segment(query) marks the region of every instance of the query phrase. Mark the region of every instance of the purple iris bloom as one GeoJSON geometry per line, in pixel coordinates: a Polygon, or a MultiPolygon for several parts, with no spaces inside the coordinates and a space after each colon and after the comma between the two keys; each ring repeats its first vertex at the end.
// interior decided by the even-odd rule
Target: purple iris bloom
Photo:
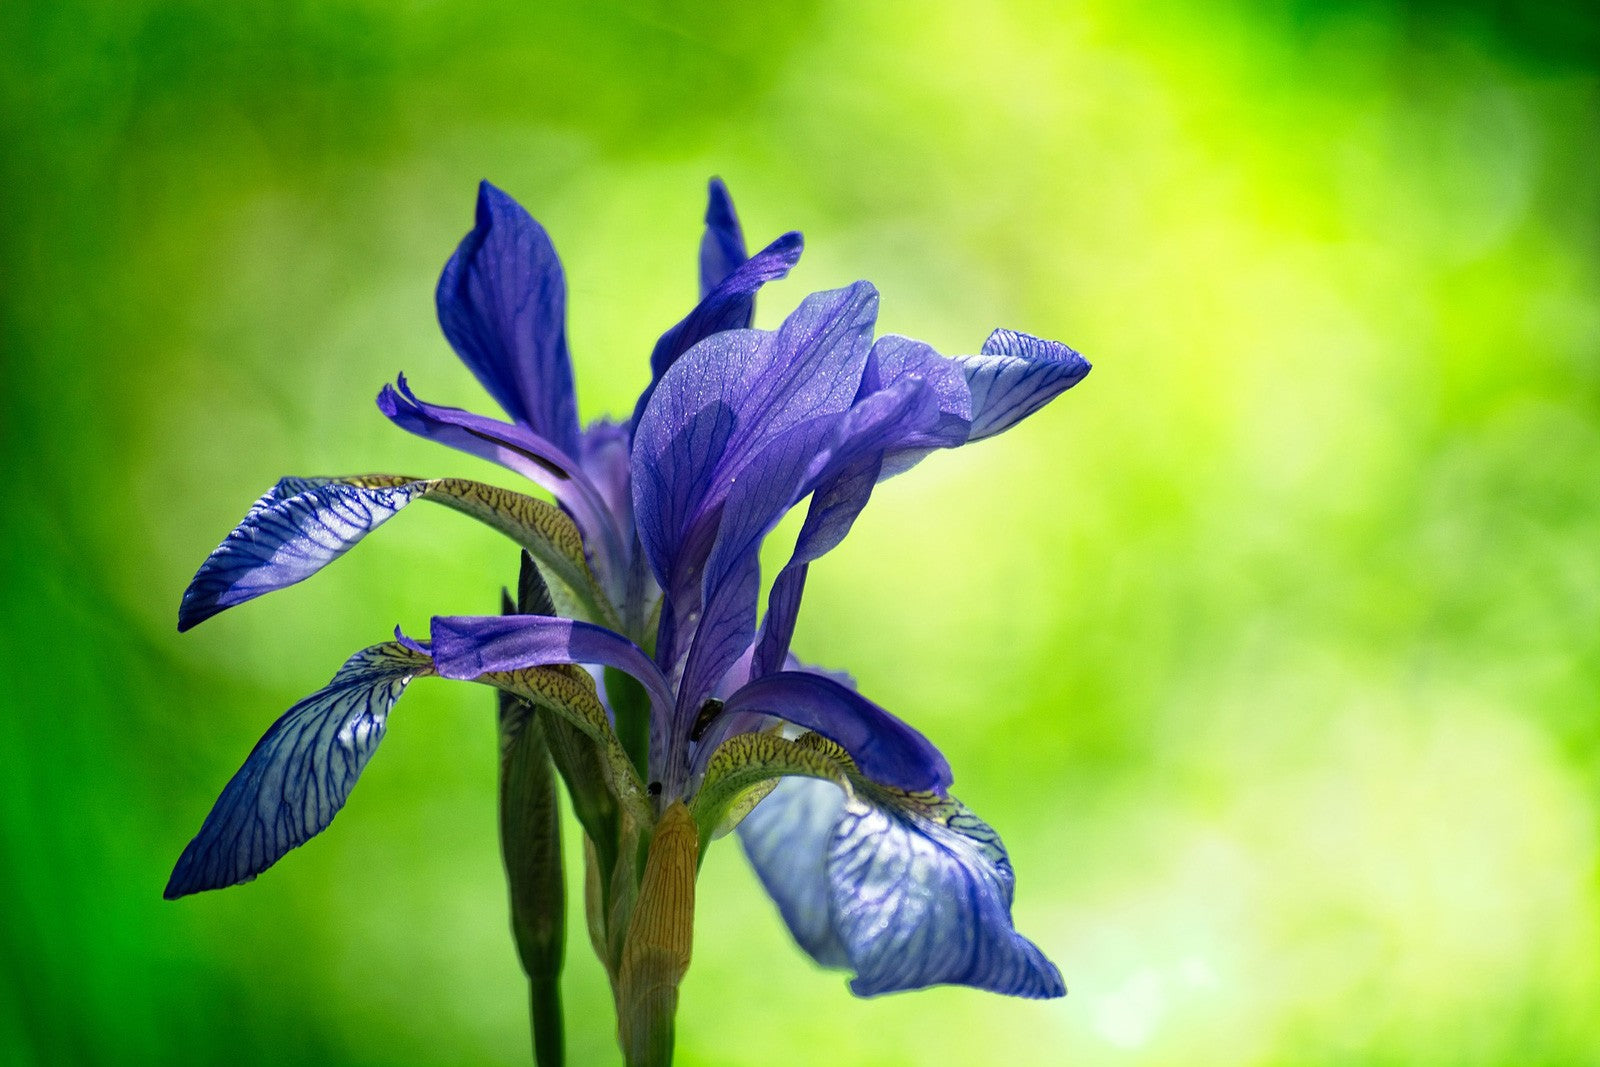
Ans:
{"type": "Polygon", "coordinates": [[[725,187],[713,180],[700,256],[700,302],[660,339],[650,357],[651,378],[628,421],[580,425],[565,331],[565,276],[545,230],[503,191],[481,184],[475,225],[445,267],[436,293],[440,323],[453,348],[505,413],[505,420],[423,402],[402,377],[378,396],[380,411],[403,429],[500,464],[546,489],[555,503],[477,482],[384,475],[285,479],[266,493],[202,566],[182,600],[180,630],[251,598],[307,578],[414,500],[431,499],[486,522],[519,543],[537,565],[536,611],[496,616],[434,618],[428,642],[400,637],[355,654],[326,686],[289,710],[256,746],[179,860],[166,891],[168,898],[248,881],[330,823],[384,733],[388,712],[412,678],[431,675],[493,684],[559,716],[589,745],[610,801],[646,826],[679,801],[693,814],[702,845],[737,826],[747,854],[801,946],[821,963],[853,971],[852,989],[863,996],[952,982],[1030,998],[1064,994],[1060,973],[1011,923],[1014,875],[998,835],[950,795],[950,765],[924,736],[837,677],[799,665],[789,651],[809,565],[841,542],[879,482],[934,452],[1005,431],[1086,376],[1090,365],[1067,345],[997,329],[975,355],[944,357],[922,342],[875,333],[879,294],[866,282],[807,296],[775,331],[750,328],[756,291],[788,273],[802,253],[799,233],[784,234],[751,257],[725,187]],[[761,602],[760,546],[786,512],[810,498],[798,541],[761,602]],[[572,665],[607,669],[603,688],[572,665]]]}

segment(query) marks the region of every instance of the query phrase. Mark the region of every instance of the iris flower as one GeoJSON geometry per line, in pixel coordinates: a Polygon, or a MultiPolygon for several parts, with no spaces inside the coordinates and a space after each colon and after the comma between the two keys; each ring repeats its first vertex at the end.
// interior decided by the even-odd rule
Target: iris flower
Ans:
{"type": "Polygon", "coordinates": [[[629,1063],[668,1062],[678,985],[689,962],[695,872],[709,842],[737,827],[745,851],[801,947],[821,964],[851,971],[850,989],[863,997],[951,982],[1025,998],[1063,995],[1059,970],[1011,924],[1014,875],[998,834],[950,794],[950,765],[922,734],[858,692],[846,677],[802,666],[789,651],[809,566],[841,542],[878,483],[931,454],[1002,433],[1083,378],[1090,365],[1067,345],[997,329],[975,355],[945,357],[923,342],[874,333],[879,294],[866,282],[808,295],[776,330],[751,329],[755,292],[796,265],[803,240],[788,232],[750,257],[725,187],[713,180],[699,260],[701,301],[654,346],[650,380],[629,419],[581,426],[565,332],[565,276],[546,232],[517,202],[485,181],[479,189],[475,225],[445,266],[436,294],[443,334],[506,415],[502,420],[421,401],[402,376],[377,397],[380,411],[404,430],[495,462],[541,486],[555,502],[475,481],[390,475],[284,479],[264,494],[202,566],[181,601],[180,631],[242,602],[310,577],[413,501],[433,500],[491,525],[524,548],[518,591],[496,616],[434,618],[426,641],[401,634],[352,655],[328,685],[286,711],[255,747],[180,857],[165,893],[170,898],[248,881],[329,825],[385,733],[389,712],[413,678],[432,676],[484,683],[501,690],[502,829],[517,944],[534,987],[540,1060],[559,1061],[559,1002],[538,1010],[560,967],[560,847],[554,781],[564,781],[583,829],[590,935],[616,990],[620,1036],[629,1063]],[[760,547],[784,514],[810,499],[795,546],[761,601],[760,547]]]}

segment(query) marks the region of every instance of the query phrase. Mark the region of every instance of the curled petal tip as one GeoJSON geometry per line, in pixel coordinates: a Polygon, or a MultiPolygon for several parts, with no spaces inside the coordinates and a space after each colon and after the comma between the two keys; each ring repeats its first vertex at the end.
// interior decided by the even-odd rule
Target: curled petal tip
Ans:
{"type": "Polygon", "coordinates": [[[405,373],[399,373],[394,384],[386,384],[381,388],[377,398],[377,404],[381,412],[387,417],[394,418],[401,409],[418,407],[419,402],[411,389],[405,373]]]}
{"type": "Polygon", "coordinates": [[[393,632],[397,642],[412,651],[425,656],[432,656],[430,642],[421,641],[410,637],[404,633],[400,625],[396,625],[393,632]]]}
{"type": "Polygon", "coordinates": [[[959,357],[972,396],[972,426],[969,440],[978,440],[1002,432],[1039,409],[1059,394],[1079,383],[1091,369],[1087,360],[1070,346],[1009,329],[998,329],[992,332],[977,356],[959,357]]]}

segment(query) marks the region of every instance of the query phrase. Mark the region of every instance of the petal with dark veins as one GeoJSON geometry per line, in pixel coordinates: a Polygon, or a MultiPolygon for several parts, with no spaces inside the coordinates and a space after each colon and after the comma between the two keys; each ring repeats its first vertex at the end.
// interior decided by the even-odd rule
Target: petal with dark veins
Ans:
{"type": "Polygon", "coordinates": [[[738,830],[749,857],[799,943],[821,963],[855,971],[849,987],[860,997],[943,984],[957,984],[1028,998],[1058,997],[1066,993],[1059,971],[1033,943],[1017,933],[1011,919],[1014,873],[996,832],[954,799],[864,787],[848,797],[829,781],[788,777],[744,819],[738,830]]]}
{"type": "Polygon", "coordinates": [[[1083,356],[1066,345],[1010,330],[996,329],[984,343],[981,355],[958,357],[972,395],[970,440],[975,441],[1004,431],[1041,408],[1053,398],[1081,381],[1092,367],[1083,356]]]}
{"type": "Polygon", "coordinates": [[[527,426],[569,455],[576,451],[578,428],[573,377],[565,330],[566,285],[560,262],[546,232],[515,200],[486,181],[480,183],[474,228],[462,241],[441,274],[436,293],[438,317],[443,332],[467,367],[514,421],[527,426]]]}
{"type": "Polygon", "coordinates": [[[388,713],[413,677],[432,673],[429,659],[397,643],[384,643],[353,655],[328,685],[291,708],[265,734],[227,786],[178,861],[163,895],[168,899],[250,881],[290,851],[326,828],[343,805],[385,732],[388,713]]]}

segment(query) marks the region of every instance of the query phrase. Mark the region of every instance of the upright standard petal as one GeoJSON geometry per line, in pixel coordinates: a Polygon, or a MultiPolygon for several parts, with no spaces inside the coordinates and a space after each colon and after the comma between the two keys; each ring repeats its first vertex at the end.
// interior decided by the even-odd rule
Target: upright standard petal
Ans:
{"type": "Polygon", "coordinates": [[[864,457],[818,484],[792,556],[773,581],[753,660],[753,675],[777,669],[790,645],[809,564],[838,545],[870,498],[876,482],[907,470],[932,450],[954,447],[1006,429],[1082,378],[1089,371],[1087,361],[1066,346],[1007,331],[996,331],[984,348],[989,355],[951,359],[941,355],[924,343],[888,334],[875,342],[863,379],[863,391],[884,388],[913,377],[925,381],[936,398],[939,416],[915,433],[907,433],[875,455],[864,457]]]}
{"type": "Polygon", "coordinates": [[[960,363],[939,353],[926,343],[896,335],[884,335],[874,343],[863,385],[872,390],[887,389],[909,378],[922,378],[933,393],[939,414],[937,419],[923,427],[919,435],[905,437],[886,457],[884,478],[903,472],[932,450],[959,446],[969,440],[972,415],[972,397],[960,363]]]}
{"type": "MultiPolygon", "coordinates": [[[[744,469],[728,495],[715,543],[705,565],[702,581],[700,621],[684,669],[678,704],[680,716],[689,713],[714,689],[724,673],[752,641],[755,633],[759,578],[759,549],[766,534],[791,507],[839,472],[879,456],[902,440],[919,438],[938,416],[932,392],[922,378],[907,377],[890,388],[873,393],[844,412],[806,420],[773,440],[744,469]]],[[[762,661],[760,673],[775,666],[762,661]]]]}
{"type": "Polygon", "coordinates": [[[767,608],[752,652],[751,675],[755,677],[775,671],[786,659],[793,636],[810,563],[839,544],[867,503],[884,467],[882,456],[867,456],[851,464],[816,489],[790,559],[779,571],[769,589],[767,608]]]}
{"type": "Polygon", "coordinates": [[[846,798],[837,786],[814,778],[786,778],[738,827],[748,855],[803,948],[827,966],[846,966],[856,973],[849,986],[856,995],[868,996],[941,984],[967,985],[1007,995],[1035,998],[1056,997],[1066,992],[1059,972],[1036,946],[1016,932],[1010,917],[1015,877],[1000,839],[991,828],[956,800],[863,786],[846,798]]]}
{"type": "Polygon", "coordinates": [[[818,417],[794,427],[774,441],[743,470],[729,495],[697,590],[678,589],[669,623],[683,616],[696,621],[691,635],[682,635],[689,643],[680,681],[674,732],[683,734],[701,701],[716,691],[723,676],[751,643],[755,628],[759,583],[759,549],[766,533],[804,494],[805,479],[812,465],[834,435],[843,414],[818,417]]]}
{"type": "Polygon", "coordinates": [[[707,206],[704,219],[705,231],[701,241],[699,262],[700,294],[703,299],[747,259],[745,239],[728,190],[722,180],[714,177],[709,182],[707,206]]]}
{"type": "Polygon", "coordinates": [[[756,255],[736,268],[714,287],[686,317],[663,334],[653,349],[651,358],[652,382],[641,395],[636,405],[633,421],[636,426],[660,378],[681,355],[705,338],[727,330],[748,328],[752,322],[755,293],[767,283],[785,277],[800,257],[804,241],[798,232],[790,232],[781,236],[756,255]]]}
{"type": "Polygon", "coordinates": [[[969,440],[975,441],[1005,431],[1087,376],[1091,366],[1080,353],[1063,344],[1004,329],[996,329],[984,343],[981,355],[958,357],[972,395],[972,427],[969,440]]]}
{"type": "Polygon", "coordinates": [[[384,643],[353,655],[326,686],[291,708],[265,734],[227,786],[177,863],[164,894],[167,899],[250,881],[288,852],[322,831],[340,809],[385,732],[388,713],[413,677],[432,673],[429,659],[397,643],[384,643]]]}
{"type": "Polygon", "coordinates": [[[791,557],[773,581],[753,658],[752,676],[780,669],[789,648],[809,565],[840,543],[866,505],[877,482],[912,466],[930,450],[964,444],[970,427],[971,398],[958,363],[939,355],[930,345],[890,334],[878,339],[871,348],[854,414],[854,446],[831,458],[829,467],[814,479],[811,504],[791,557]]]}
{"type": "Polygon", "coordinates": [[[721,502],[741,468],[770,440],[806,419],[846,409],[856,396],[877,308],[877,292],[864,281],[848,288],[811,295],[777,332],[738,330],[715,334],[687,353],[666,373],[637,427],[633,457],[634,497],[642,540],[653,570],[663,585],[691,528],[721,502]]]}
{"type": "Polygon", "coordinates": [[[666,788],[669,796],[686,785],[691,765],[689,746],[702,702],[720,690],[723,678],[755,638],[760,573],[759,552],[765,534],[837,464],[846,464],[899,432],[902,424],[922,421],[932,410],[920,380],[905,383],[845,412],[819,416],[797,424],[771,441],[740,473],[725,502],[715,540],[707,556],[698,591],[677,587],[671,614],[663,612],[663,635],[657,650],[678,638],[670,628],[681,616],[695,621],[683,662],[674,711],[667,732],[666,788]]]}
{"type": "MultiPolygon", "coordinates": [[[[813,294],[774,332],[738,330],[715,334],[689,351],[666,372],[638,424],[632,458],[634,508],[643,551],[668,599],[662,633],[675,633],[674,613],[690,610],[684,600],[697,597],[698,572],[713,544],[721,505],[743,469],[768,443],[803,421],[847,410],[857,393],[878,305],[876,291],[864,281],[842,290],[813,294]]],[[[671,639],[657,649],[658,661],[669,662],[679,650],[671,639]]]]}
{"type": "Polygon", "coordinates": [[[566,286],[560,262],[545,231],[515,200],[486,181],[480,184],[475,225],[445,266],[437,288],[436,301],[441,329],[466,365],[513,419],[532,428],[570,456],[576,451],[578,428],[573,378],[565,331],[566,286]]]}

